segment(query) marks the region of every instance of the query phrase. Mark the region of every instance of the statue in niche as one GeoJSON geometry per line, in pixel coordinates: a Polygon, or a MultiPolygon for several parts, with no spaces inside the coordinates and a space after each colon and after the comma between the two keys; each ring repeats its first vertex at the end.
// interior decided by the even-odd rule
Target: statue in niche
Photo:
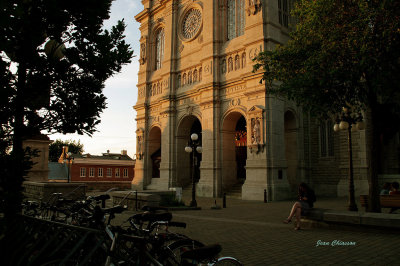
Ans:
{"type": "Polygon", "coordinates": [[[261,140],[260,127],[261,125],[259,119],[252,119],[252,144],[260,144],[261,140]]]}
{"type": "Polygon", "coordinates": [[[178,87],[181,87],[181,75],[178,75],[178,87]]]}
{"type": "Polygon", "coordinates": [[[232,71],[233,71],[233,61],[232,57],[229,57],[228,62],[228,73],[232,71]]]}
{"type": "Polygon", "coordinates": [[[188,84],[191,84],[192,82],[192,73],[193,72],[189,71],[188,76],[188,84]]]}
{"type": "Polygon", "coordinates": [[[160,83],[158,83],[157,88],[157,94],[160,94],[161,92],[161,88],[160,83]]]}
{"type": "Polygon", "coordinates": [[[224,60],[226,59],[222,60],[222,64],[221,67],[223,75],[225,72],[226,74],[226,60],[224,60]]]}
{"type": "Polygon", "coordinates": [[[186,73],[184,73],[183,76],[183,81],[182,85],[185,86],[186,84],[186,73]]]}
{"type": "Polygon", "coordinates": [[[140,59],[139,61],[142,66],[145,63],[146,59],[146,45],[145,43],[141,43],[140,46],[140,59]]]}
{"type": "Polygon", "coordinates": [[[240,62],[239,55],[236,55],[235,58],[235,70],[236,70],[240,69],[240,62]]]}
{"type": "Polygon", "coordinates": [[[242,68],[244,68],[246,64],[246,53],[243,53],[242,56],[242,68]]]}
{"type": "Polygon", "coordinates": [[[200,66],[199,73],[199,81],[203,80],[202,79],[202,69],[200,66]]]}
{"type": "Polygon", "coordinates": [[[195,69],[193,73],[193,82],[197,82],[197,69],[195,69]]]}
{"type": "Polygon", "coordinates": [[[142,138],[144,137],[140,136],[137,136],[137,155],[139,160],[141,160],[143,152],[142,151],[142,138]]]}

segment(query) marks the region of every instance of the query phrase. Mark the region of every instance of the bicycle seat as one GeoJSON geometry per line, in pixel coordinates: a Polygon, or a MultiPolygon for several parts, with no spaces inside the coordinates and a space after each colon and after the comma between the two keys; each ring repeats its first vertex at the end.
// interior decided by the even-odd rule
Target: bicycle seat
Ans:
{"type": "Polygon", "coordinates": [[[145,222],[166,221],[171,221],[172,219],[172,214],[168,212],[157,213],[149,212],[143,212],[145,213],[137,214],[133,215],[131,218],[138,221],[145,222]]]}
{"type": "Polygon", "coordinates": [[[194,260],[199,262],[205,260],[214,258],[220,253],[222,249],[221,245],[217,244],[213,244],[215,245],[208,245],[203,247],[197,248],[183,252],[181,255],[181,259],[186,260],[194,260]]]}
{"type": "Polygon", "coordinates": [[[96,201],[105,200],[110,199],[110,195],[108,194],[100,194],[102,195],[93,196],[92,199],[94,199],[96,201]]]}

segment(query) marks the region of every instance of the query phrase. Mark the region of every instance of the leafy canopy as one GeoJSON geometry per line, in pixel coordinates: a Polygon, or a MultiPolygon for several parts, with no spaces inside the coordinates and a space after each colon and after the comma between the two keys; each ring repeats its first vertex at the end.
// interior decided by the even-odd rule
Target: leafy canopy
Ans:
{"type": "Polygon", "coordinates": [[[87,0],[83,1],[73,0],[66,1],[50,0],[11,0],[0,2],[0,50],[1,54],[0,69],[2,75],[0,104],[2,131],[12,134],[15,119],[16,109],[23,106],[24,114],[25,135],[36,134],[42,130],[50,132],[92,134],[99,121],[100,112],[106,107],[105,98],[102,92],[106,80],[114,74],[120,71],[123,64],[129,63],[133,53],[124,40],[125,23],[121,20],[109,30],[102,29],[104,19],[108,19],[112,0],[87,0]],[[51,39],[55,47],[50,46],[50,54],[46,55],[43,48],[51,39]],[[56,58],[58,47],[63,48],[63,59],[56,58]]]}
{"type": "Polygon", "coordinates": [[[294,100],[306,109],[317,115],[325,114],[329,111],[337,114],[346,103],[363,108],[378,104],[391,105],[395,110],[400,102],[399,88],[400,80],[400,1],[390,0],[321,0],[317,1],[299,0],[292,15],[296,16],[298,22],[294,31],[290,34],[291,40],[283,46],[277,46],[275,50],[260,53],[256,60],[255,70],[264,69],[263,79],[266,83],[269,92],[286,96],[290,99],[294,100]]]}

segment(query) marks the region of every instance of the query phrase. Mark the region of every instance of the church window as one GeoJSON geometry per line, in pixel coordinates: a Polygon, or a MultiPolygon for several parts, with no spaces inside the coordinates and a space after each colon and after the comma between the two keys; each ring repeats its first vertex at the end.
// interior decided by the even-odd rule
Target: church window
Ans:
{"type": "Polygon", "coordinates": [[[233,39],[244,34],[245,15],[244,0],[232,0],[228,1],[227,17],[228,39],[229,40],[233,39]]]}
{"type": "Polygon", "coordinates": [[[320,156],[323,157],[330,157],[334,155],[333,134],[333,124],[331,120],[327,120],[325,121],[321,121],[320,128],[319,126],[320,140],[320,156]]]}
{"type": "Polygon", "coordinates": [[[291,0],[278,0],[278,11],[279,21],[280,25],[281,25],[287,28],[289,25],[290,14],[291,8],[291,0]]]}
{"type": "Polygon", "coordinates": [[[196,8],[191,8],[185,15],[183,19],[182,26],[182,34],[185,39],[190,39],[194,38],[199,31],[201,27],[202,15],[200,10],[196,8]]]}
{"type": "Polygon", "coordinates": [[[157,32],[156,37],[156,64],[155,69],[157,70],[161,68],[164,54],[164,36],[165,38],[164,29],[162,28],[157,32]]]}

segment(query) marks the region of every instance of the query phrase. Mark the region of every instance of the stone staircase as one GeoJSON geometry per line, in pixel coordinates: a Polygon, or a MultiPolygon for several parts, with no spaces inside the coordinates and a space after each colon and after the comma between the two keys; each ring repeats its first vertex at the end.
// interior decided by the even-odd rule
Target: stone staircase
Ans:
{"type": "Polygon", "coordinates": [[[239,183],[234,185],[226,192],[227,198],[230,198],[241,199],[242,195],[242,185],[244,185],[239,183]]]}

